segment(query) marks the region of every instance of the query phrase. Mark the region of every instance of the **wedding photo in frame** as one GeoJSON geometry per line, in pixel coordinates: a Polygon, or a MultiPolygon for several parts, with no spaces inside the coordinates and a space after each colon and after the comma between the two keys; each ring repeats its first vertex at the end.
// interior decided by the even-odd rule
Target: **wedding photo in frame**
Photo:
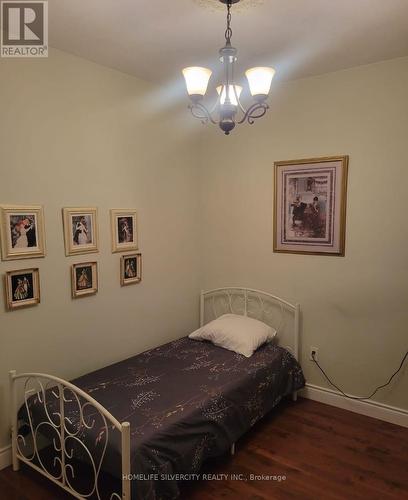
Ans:
{"type": "Polygon", "coordinates": [[[346,210],[348,163],[348,156],[326,157],[274,162],[274,178],[275,182],[274,191],[274,252],[305,254],[345,256],[346,210]]]}
{"type": "Polygon", "coordinates": [[[64,230],[65,250],[66,256],[69,256],[88,253],[95,253],[99,251],[98,244],[98,215],[97,208],[93,207],[89,208],[63,208],[63,220],[64,230]]]}
{"type": "Polygon", "coordinates": [[[43,257],[45,256],[45,232],[43,206],[34,206],[0,205],[1,229],[1,238],[2,260],[12,260],[43,257]]]}
{"type": "Polygon", "coordinates": [[[75,298],[96,294],[98,290],[98,269],[97,262],[86,262],[72,265],[71,270],[72,297],[75,298]]]}
{"type": "Polygon", "coordinates": [[[134,253],[136,254],[123,255],[121,258],[120,275],[121,273],[121,286],[125,286],[133,284],[140,283],[142,278],[142,257],[141,253],[134,253]]]}
{"type": "Polygon", "coordinates": [[[111,225],[112,247],[112,251],[113,253],[130,251],[138,249],[138,238],[137,215],[136,210],[117,209],[113,209],[110,211],[111,215],[111,225]]]}
{"type": "Polygon", "coordinates": [[[20,270],[8,271],[5,276],[5,288],[7,309],[11,311],[20,308],[36,305],[40,303],[40,293],[39,268],[29,268],[20,270]]]}

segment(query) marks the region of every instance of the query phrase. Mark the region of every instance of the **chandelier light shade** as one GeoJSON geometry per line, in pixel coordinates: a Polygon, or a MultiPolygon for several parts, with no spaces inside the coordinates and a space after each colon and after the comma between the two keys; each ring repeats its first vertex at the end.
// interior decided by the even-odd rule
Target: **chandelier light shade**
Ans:
{"type": "Polygon", "coordinates": [[[251,94],[254,98],[261,97],[261,96],[266,98],[269,94],[273,77],[274,77],[275,71],[273,68],[267,67],[256,67],[250,69],[245,72],[249,85],[249,87],[251,94]]]}
{"type": "Polygon", "coordinates": [[[235,76],[234,67],[237,60],[237,49],[231,45],[232,32],[231,23],[231,5],[241,0],[218,0],[227,6],[227,27],[225,33],[225,45],[219,52],[220,60],[223,67],[223,79],[217,87],[218,99],[210,111],[203,102],[212,73],[210,69],[199,67],[188,67],[183,70],[187,91],[191,101],[189,108],[194,116],[204,123],[218,124],[222,131],[228,136],[237,124],[248,123],[253,124],[256,119],[264,116],[269,108],[267,101],[270,91],[272,80],[276,72],[272,67],[256,67],[249,69],[245,73],[248,81],[249,89],[253,102],[245,109],[240,100],[243,88],[235,83],[235,76]]]}
{"type": "Polygon", "coordinates": [[[189,96],[194,99],[194,96],[202,97],[206,94],[209,81],[212,74],[212,71],[206,68],[200,67],[189,67],[182,70],[185,80],[189,96]]]}
{"type": "MultiPolygon", "coordinates": [[[[230,85],[229,88],[229,98],[230,100],[232,105],[237,106],[238,106],[238,102],[242,91],[244,89],[240,86],[236,85],[230,85]]],[[[227,96],[226,87],[222,85],[221,85],[216,88],[217,92],[220,97],[220,104],[224,106],[227,96]]]]}

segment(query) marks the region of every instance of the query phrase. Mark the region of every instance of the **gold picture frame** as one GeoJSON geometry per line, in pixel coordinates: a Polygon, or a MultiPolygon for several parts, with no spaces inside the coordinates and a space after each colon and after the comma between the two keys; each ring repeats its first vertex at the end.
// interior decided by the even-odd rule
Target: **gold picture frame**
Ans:
{"type": "Polygon", "coordinates": [[[8,271],[5,276],[5,284],[6,306],[9,311],[22,308],[36,305],[40,303],[40,289],[39,268],[29,268],[18,270],[8,271]]]}
{"type": "Polygon", "coordinates": [[[72,298],[77,298],[96,294],[98,291],[98,266],[97,262],[85,262],[71,265],[71,280],[72,298]]]}
{"type": "Polygon", "coordinates": [[[95,253],[99,252],[99,247],[98,214],[98,210],[94,207],[78,207],[74,208],[62,208],[65,248],[65,252],[66,256],[70,256],[89,253],[95,253]]]}
{"type": "Polygon", "coordinates": [[[285,253],[340,256],[345,256],[347,184],[349,159],[348,155],[336,156],[274,162],[274,187],[273,246],[274,252],[285,253]]]}
{"type": "Polygon", "coordinates": [[[133,209],[110,209],[111,221],[112,253],[124,252],[138,250],[138,228],[137,211],[133,209]]]}
{"type": "Polygon", "coordinates": [[[135,253],[121,256],[120,275],[120,280],[121,286],[125,286],[133,284],[140,283],[142,279],[142,253],[135,253]]]}
{"type": "Polygon", "coordinates": [[[45,237],[44,212],[43,207],[39,205],[32,205],[28,206],[18,205],[0,205],[0,212],[1,221],[0,225],[1,241],[2,261],[44,257],[46,254],[45,237]]]}

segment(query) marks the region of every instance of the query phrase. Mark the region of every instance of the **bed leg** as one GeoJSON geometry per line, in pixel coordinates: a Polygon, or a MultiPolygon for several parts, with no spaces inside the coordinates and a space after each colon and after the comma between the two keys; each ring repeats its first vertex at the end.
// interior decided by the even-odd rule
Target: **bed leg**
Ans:
{"type": "Polygon", "coordinates": [[[297,391],[296,391],[292,393],[292,400],[296,402],[297,400],[297,391]]]}
{"type": "Polygon", "coordinates": [[[16,433],[15,433],[12,428],[12,470],[16,472],[20,470],[20,462],[17,457],[16,440],[16,433]]]}
{"type": "Polygon", "coordinates": [[[235,455],[235,444],[234,442],[231,446],[230,452],[232,457],[233,456],[235,455]]]}
{"type": "Polygon", "coordinates": [[[131,481],[130,474],[131,476],[130,463],[130,424],[127,422],[123,422],[121,431],[122,433],[122,500],[131,500],[131,481]]]}
{"type": "Polygon", "coordinates": [[[9,372],[10,392],[10,403],[11,425],[11,434],[12,456],[12,463],[13,471],[18,471],[20,468],[20,464],[17,455],[17,419],[16,396],[16,387],[14,379],[16,372],[15,370],[9,372]]]}

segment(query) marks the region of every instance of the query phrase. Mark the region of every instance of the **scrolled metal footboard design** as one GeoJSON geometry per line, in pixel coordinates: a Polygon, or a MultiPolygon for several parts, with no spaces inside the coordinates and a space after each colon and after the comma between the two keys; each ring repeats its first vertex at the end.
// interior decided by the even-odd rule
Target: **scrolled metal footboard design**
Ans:
{"type": "Polygon", "coordinates": [[[11,370],[10,377],[12,448],[13,469],[18,470],[20,461],[33,468],[77,498],[102,500],[100,488],[101,470],[110,438],[116,430],[121,434],[121,451],[122,491],[110,493],[102,497],[111,500],[130,500],[130,427],[128,422],[121,423],[112,416],[109,411],[82,390],[68,382],[50,375],[34,373],[17,374],[11,370]],[[17,382],[22,382],[25,414],[28,426],[28,436],[21,433],[18,428],[17,382]],[[90,484],[83,492],[74,482],[82,467],[87,467],[87,477],[91,476],[90,484]],[[46,436],[53,454],[52,463],[46,463],[41,453],[43,436],[46,436]],[[94,446],[90,446],[90,430],[97,431],[97,438],[93,442],[94,446]],[[32,404],[37,405],[36,421],[33,417],[31,409],[32,404]],[[38,407],[40,411],[41,417],[38,423],[38,407]],[[31,438],[29,443],[27,437],[31,438]]]}

